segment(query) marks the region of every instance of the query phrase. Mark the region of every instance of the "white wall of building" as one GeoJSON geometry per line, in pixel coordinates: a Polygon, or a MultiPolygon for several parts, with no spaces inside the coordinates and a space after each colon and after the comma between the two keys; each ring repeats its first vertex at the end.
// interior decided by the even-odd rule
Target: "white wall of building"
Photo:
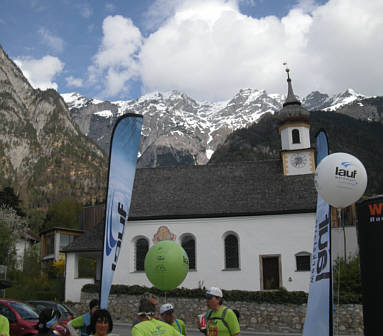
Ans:
{"type": "MultiPolygon", "coordinates": [[[[281,255],[281,268],[282,286],[291,291],[302,290],[308,292],[310,271],[302,272],[296,270],[295,254],[302,252],[312,253],[315,218],[315,213],[302,214],[257,216],[247,217],[235,217],[200,219],[191,219],[131,221],[127,224],[118,263],[114,277],[113,284],[138,285],[153,287],[143,271],[135,272],[135,241],[139,238],[145,237],[150,243],[149,247],[153,246],[153,237],[160,226],[167,226],[172,234],[176,235],[176,242],[180,244],[180,239],[183,234],[192,234],[196,241],[196,270],[189,272],[181,287],[192,288],[197,288],[201,285],[208,287],[214,285],[228,290],[233,289],[257,291],[261,289],[260,262],[260,255],[281,255]],[[240,270],[224,270],[224,242],[223,238],[227,232],[235,233],[239,240],[239,252],[240,270]]],[[[88,283],[94,283],[93,279],[78,278],[78,254],[69,252],[66,257],[66,271],[65,300],[76,302],[80,301],[82,286],[88,283]]],[[[333,260],[338,256],[343,256],[343,229],[332,228],[332,238],[333,260]]],[[[353,255],[358,254],[358,247],[355,227],[346,227],[347,253],[353,255]]]]}
{"type": "Polygon", "coordinates": [[[81,291],[82,287],[86,284],[93,284],[95,279],[85,278],[78,278],[78,254],[74,253],[67,253],[66,256],[65,282],[65,301],[79,302],[81,297],[81,291]]]}
{"type": "Polygon", "coordinates": [[[351,258],[355,256],[359,253],[359,244],[358,246],[356,227],[354,226],[348,226],[350,227],[345,227],[345,231],[343,231],[343,228],[332,228],[331,232],[332,252],[332,259],[335,260],[338,258],[344,258],[344,246],[346,246],[346,257],[351,258]],[[345,238],[344,233],[346,237],[346,245],[344,242],[345,238]]]}
{"type": "Polygon", "coordinates": [[[180,238],[184,233],[189,233],[196,237],[196,271],[190,271],[181,286],[189,288],[198,288],[201,282],[207,287],[214,285],[226,289],[260,290],[260,255],[281,255],[282,272],[282,285],[290,291],[297,290],[308,291],[309,272],[296,272],[295,254],[301,252],[312,252],[315,215],[313,213],[303,214],[244,217],[236,217],[201,219],[185,219],[153,221],[130,221],[126,227],[125,234],[113,283],[120,284],[152,286],[146,277],[145,272],[135,272],[135,242],[137,238],[146,237],[150,242],[150,247],[153,246],[152,238],[160,226],[164,225],[168,227],[171,233],[176,234],[176,242],[180,243],[180,238]],[[239,248],[240,270],[224,270],[224,235],[229,232],[234,232],[239,237],[239,248]]]}
{"type": "Polygon", "coordinates": [[[287,127],[283,128],[280,132],[281,138],[281,144],[282,150],[294,150],[306,148],[310,148],[310,132],[309,134],[310,129],[308,125],[306,126],[298,126],[293,125],[295,126],[287,127]],[[301,142],[299,143],[294,144],[292,141],[292,133],[293,129],[299,129],[300,139],[301,142]]]}

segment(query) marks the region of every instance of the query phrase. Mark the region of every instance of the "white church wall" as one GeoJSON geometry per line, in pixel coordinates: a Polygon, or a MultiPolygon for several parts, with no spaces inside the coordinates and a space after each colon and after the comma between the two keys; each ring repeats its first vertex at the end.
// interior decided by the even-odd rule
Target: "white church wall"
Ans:
{"type": "Polygon", "coordinates": [[[176,234],[176,241],[180,243],[179,239],[182,234],[189,233],[196,237],[196,271],[190,271],[181,286],[189,288],[198,288],[202,282],[205,287],[216,286],[226,289],[261,290],[260,265],[260,255],[281,255],[281,269],[282,285],[289,290],[301,290],[308,291],[309,272],[296,272],[295,254],[303,251],[311,254],[312,250],[315,215],[312,212],[308,214],[274,215],[264,216],[197,219],[160,220],[152,221],[130,221],[127,225],[113,284],[142,285],[152,287],[144,272],[135,272],[135,242],[138,237],[146,237],[150,243],[149,247],[153,246],[152,238],[160,226],[164,225],[168,227],[171,233],[176,234]],[[224,234],[230,231],[237,234],[239,241],[240,270],[224,270],[224,234]]]}
{"type": "Polygon", "coordinates": [[[356,227],[354,226],[347,226],[345,228],[346,244],[344,242],[344,233],[343,228],[332,228],[331,232],[332,252],[332,258],[334,261],[338,258],[344,258],[344,246],[346,245],[346,256],[348,258],[353,257],[359,254],[359,244],[358,246],[356,227]]]}
{"type": "Polygon", "coordinates": [[[93,284],[95,279],[85,278],[78,278],[78,254],[74,253],[67,253],[66,256],[65,280],[65,301],[79,302],[81,297],[81,291],[82,287],[86,284],[93,284]]]}

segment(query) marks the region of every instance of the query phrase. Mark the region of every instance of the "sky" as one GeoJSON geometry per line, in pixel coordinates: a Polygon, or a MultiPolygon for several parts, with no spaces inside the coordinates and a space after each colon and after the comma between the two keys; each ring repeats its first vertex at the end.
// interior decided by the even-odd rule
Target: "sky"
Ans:
{"type": "Polygon", "coordinates": [[[21,69],[34,88],[54,88],[60,93],[77,92],[88,97],[111,101],[134,99],[148,92],[178,90],[199,101],[217,101],[230,99],[242,88],[264,89],[269,93],[287,94],[285,63],[289,67],[295,93],[302,97],[313,91],[318,91],[332,95],[350,88],[365,95],[383,95],[383,68],[381,60],[383,53],[383,0],[107,0],[0,0],[0,44],[8,55],[21,69]]]}

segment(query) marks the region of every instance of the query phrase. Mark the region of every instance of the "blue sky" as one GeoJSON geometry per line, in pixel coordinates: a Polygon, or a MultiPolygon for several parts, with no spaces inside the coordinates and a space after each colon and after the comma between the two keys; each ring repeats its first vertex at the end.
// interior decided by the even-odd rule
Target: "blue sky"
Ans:
{"type": "Polygon", "coordinates": [[[87,1],[83,0],[2,0],[0,7],[0,43],[5,51],[19,66],[35,88],[53,87],[61,93],[77,91],[85,96],[108,100],[131,99],[152,91],[181,90],[195,99],[213,101],[229,99],[241,88],[265,89],[269,93],[285,93],[286,89],[283,62],[288,62],[296,93],[302,96],[316,90],[332,94],[351,88],[366,95],[383,95],[383,69],[380,60],[383,50],[383,1],[377,0],[136,0],[87,1]]]}

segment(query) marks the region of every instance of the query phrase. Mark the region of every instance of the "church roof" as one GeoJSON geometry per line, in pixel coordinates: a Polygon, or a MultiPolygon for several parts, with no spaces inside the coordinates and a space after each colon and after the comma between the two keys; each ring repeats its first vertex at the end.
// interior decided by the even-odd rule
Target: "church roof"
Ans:
{"type": "MultiPolygon", "coordinates": [[[[148,168],[137,169],[128,221],[154,219],[199,218],[237,216],[247,216],[309,212],[314,212],[316,205],[316,192],[312,174],[289,176],[283,176],[282,160],[268,160],[256,162],[240,162],[215,165],[148,168]]],[[[103,223],[75,240],[65,251],[102,250],[103,223]]]]}
{"type": "Polygon", "coordinates": [[[287,122],[302,121],[308,122],[309,120],[310,114],[308,110],[301,106],[301,102],[297,99],[294,93],[292,88],[291,79],[289,75],[289,69],[286,69],[288,76],[287,80],[288,84],[288,94],[285,102],[282,109],[278,112],[279,124],[283,124],[287,122]]]}

